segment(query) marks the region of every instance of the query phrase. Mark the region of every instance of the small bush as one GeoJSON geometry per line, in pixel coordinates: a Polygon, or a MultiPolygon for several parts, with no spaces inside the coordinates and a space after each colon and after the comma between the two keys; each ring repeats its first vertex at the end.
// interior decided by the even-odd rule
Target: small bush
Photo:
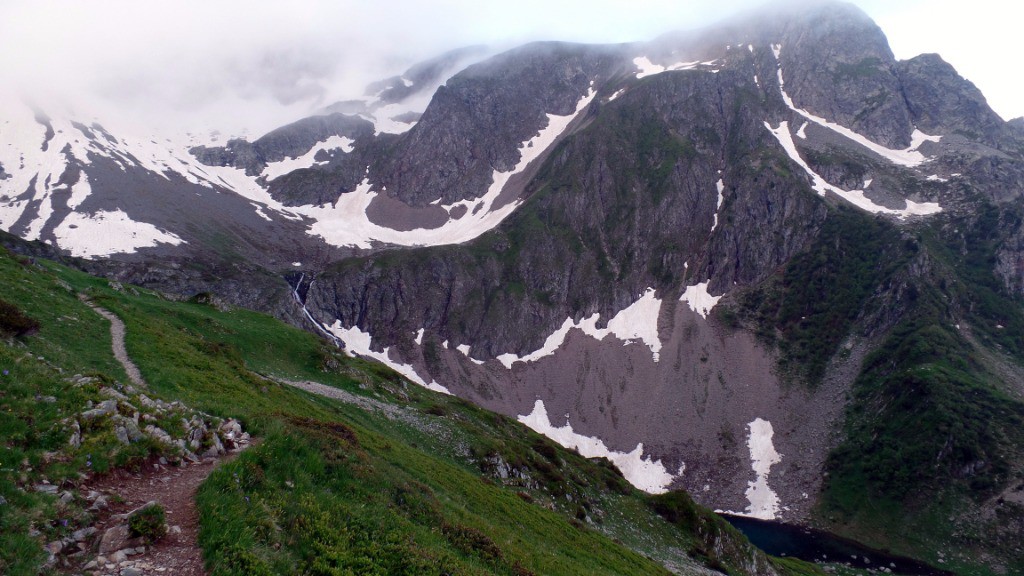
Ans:
{"type": "Polygon", "coordinates": [[[157,503],[146,506],[130,515],[128,521],[130,533],[133,537],[142,537],[149,543],[155,543],[165,536],[167,532],[167,527],[164,508],[157,503]]]}
{"type": "Polygon", "coordinates": [[[38,322],[25,314],[15,305],[5,300],[0,299],[0,333],[9,336],[20,337],[34,334],[39,331],[40,326],[38,322]]]}

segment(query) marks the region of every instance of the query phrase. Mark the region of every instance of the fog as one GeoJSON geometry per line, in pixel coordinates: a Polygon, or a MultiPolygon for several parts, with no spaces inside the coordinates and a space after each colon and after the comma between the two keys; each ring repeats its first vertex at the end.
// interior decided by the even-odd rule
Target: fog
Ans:
{"type": "MultiPolygon", "coordinates": [[[[697,28],[764,3],[760,1],[600,0],[436,1],[398,0],[370,2],[363,0],[236,1],[180,0],[175,2],[8,0],[0,3],[0,70],[5,86],[45,99],[64,98],[86,113],[113,110],[142,124],[200,131],[217,128],[230,133],[258,134],[332,102],[360,95],[368,82],[395,74],[416,61],[468,44],[486,44],[498,50],[537,38],[601,43],[643,40],[670,30],[697,28]]],[[[884,28],[899,58],[925,51],[939,52],[982,89],[1005,118],[1024,115],[1024,100],[1015,60],[1022,50],[1012,43],[1011,24],[1020,19],[985,7],[986,0],[971,3],[967,12],[960,1],[862,1],[858,3],[884,28]]]]}

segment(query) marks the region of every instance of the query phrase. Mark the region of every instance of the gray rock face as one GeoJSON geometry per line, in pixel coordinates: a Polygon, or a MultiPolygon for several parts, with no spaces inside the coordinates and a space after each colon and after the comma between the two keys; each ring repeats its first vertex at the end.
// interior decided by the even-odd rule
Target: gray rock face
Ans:
{"type": "Polygon", "coordinates": [[[226,146],[213,148],[202,146],[193,148],[189,151],[204,164],[215,166],[231,166],[245,170],[251,176],[258,176],[268,163],[300,156],[306,153],[316,144],[333,136],[340,136],[361,140],[373,135],[372,124],[363,119],[338,113],[323,116],[313,116],[274,130],[251,143],[241,139],[230,140],[226,146]]]}
{"type": "Polygon", "coordinates": [[[989,108],[983,95],[972,83],[962,77],[937,54],[924,54],[897,64],[904,93],[914,124],[927,133],[936,134],[961,134],[973,140],[997,147],[1009,136],[1007,126],[998,115],[989,108]]]}
{"type": "Polygon", "coordinates": [[[488,190],[494,170],[510,171],[520,159],[519,147],[547,124],[546,114],[569,115],[594,82],[598,85],[627,68],[624,51],[615,47],[606,48],[554,43],[539,43],[525,46],[472,66],[457,75],[440,88],[420,121],[371,172],[375,183],[387,188],[388,194],[414,206],[423,206],[440,198],[445,203],[478,197],[488,190]]]}
{"type": "Polygon", "coordinates": [[[82,412],[80,416],[83,420],[93,420],[117,413],[117,400],[111,399],[99,403],[96,408],[95,408],[82,412]]]}
{"type": "Polygon", "coordinates": [[[903,96],[898,69],[886,38],[880,28],[855,6],[846,4],[825,4],[789,21],[782,30],[780,56],[787,90],[796,105],[847,127],[891,148],[906,148],[909,144],[913,126],[903,96]]]}

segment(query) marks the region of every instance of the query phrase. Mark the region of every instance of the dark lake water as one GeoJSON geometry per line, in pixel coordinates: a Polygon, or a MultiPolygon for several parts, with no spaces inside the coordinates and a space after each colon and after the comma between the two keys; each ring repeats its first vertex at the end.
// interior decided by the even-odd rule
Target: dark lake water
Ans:
{"type": "Polygon", "coordinates": [[[814,562],[839,562],[860,568],[889,568],[893,573],[910,576],[952,576],[952,573],[909,558],[896,556],[872,549],[853,541],[840,538],[828,532],[775,522],[722,514],[723,518],[743,533],[756,546],[773,556],[786,556],[814,562]]]}

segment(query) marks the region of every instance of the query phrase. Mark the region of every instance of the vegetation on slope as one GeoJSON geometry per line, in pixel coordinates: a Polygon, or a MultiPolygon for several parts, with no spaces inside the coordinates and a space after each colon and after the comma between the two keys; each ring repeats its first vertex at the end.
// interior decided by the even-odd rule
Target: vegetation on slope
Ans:
{"type": "Polygon", "coordinates": [[[82,523],[89,512],[60,504],[54,495],[25,490],[44,475],[52,483],[74,485],[80,472],[102,461],[102,467],[132,465],[156,451],[153,445],[70,447],[60,419],[88,400],[89,388],[68,385],[67,373],[87,373],[108,383],[125,375],[111,353],[108,326],[77,297],[81,293],[118,315],[126,323],[128,352],[144,374],[155,397],[181,400],[220,417],[237,417],[263,441],[213,473],[200,490],[201,542],[212,574],[643,574],[688,573],[706,565],[726,566],[732,574],[758,573],[751,559],[763,558],[713,516],[684,500],[683,511],[705,518],[719,529],[701,534],[660,519],[645,496],[632,489],[606,461],[590,461],[557,446],[513,422],[460,401],[418,388],[384,367],[345,356],[309,334],[245,310],[220,311],[203,303],[169,301],[154,293],[110,283],[47,262],[21,263],[8,254],[0,255],[0,298],[17,303],[20,312],[39,321],[39,333],[0,342],[0,357],[6,370],[0,413],[3,446],[0,493],[8,504],[0,506],[0,566],[6,574],[31,574],[45,557],[39,546],[82,523]],[[336,387],[345,401],[313,396],[281,382],[285,380],[314,380],[336,387]],[[36,400],[43,396],[56,398],[53,404],[36,400]]]}

